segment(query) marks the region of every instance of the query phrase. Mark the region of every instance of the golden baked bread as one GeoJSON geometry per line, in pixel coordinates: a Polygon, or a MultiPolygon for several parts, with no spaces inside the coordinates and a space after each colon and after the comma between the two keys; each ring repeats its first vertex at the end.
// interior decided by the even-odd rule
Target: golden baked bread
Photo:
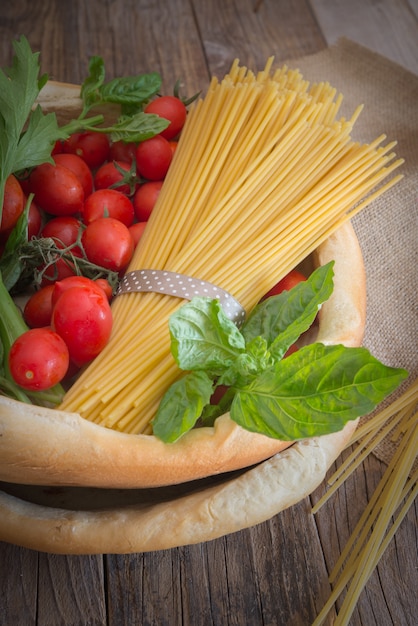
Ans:
{"type": "MultiPolygon", "coordinates": [[[[173,444],[164,444],[152,435],[131,435],[104,428],[84,419],[78,414],[31,406],[0,396],[0,482],[0,539],[30,548],[59,553],[87,554],[108,552],[123,553],[162,549],[209,540],[260,523],[297,502],[310,493],[322,482],[329,467],[346,445],[358,422],[349,422],[341,432],[292,443],[279,441],[243,430],[225,414],[216,420],[214,427],[194,429],[173,444]]],[[[309,260],[315,267],[335,260],[334,292],[322,308],[310,339],[328,344],[361,345],[365,326],[366,286],[362,255],[352,223],[345,223],[319,247],[309,260]]],[[[42,92],[42,105],[45,110],[55,110],[59,98],[60,122],[68,121],[80,108],[77,86],[50,82],[42,92]]]]}
{"type": "MultiPolygon", "coordinates": [[[[84,419],[77,414],[28,405],[0,396],[0,480],[20,483],[50,485],[69,485],[124,488],[153,487],[184,482],[249,466],[262,461],[286,448],[291,444],[244,430],[225,415],[217,419],[213,427],[194,429],[173,444],[165,444],[152,435],[131,435],[104,428],[84,419]]],[[[358,346],[362,341],[365,322],[365,277],[361,252],[352,225],[347,223],[330,237],[316,252],[316,262],[323,264],[331,260],[335,261],[334,291],[331,298],[323,305],[319,316],[318,339],[325,344],[341,343],[347,346],[358,346]]]]}

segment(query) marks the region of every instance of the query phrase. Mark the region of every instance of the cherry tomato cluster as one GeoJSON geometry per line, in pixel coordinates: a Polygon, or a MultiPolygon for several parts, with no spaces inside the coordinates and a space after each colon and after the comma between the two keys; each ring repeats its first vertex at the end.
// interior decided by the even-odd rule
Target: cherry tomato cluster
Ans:
{"type": "Polygon", "coordinates": [[[47,286],[36,292],[28,300],[24,309],[24,317],[30,329],[18,337],[13,344],[9,353],[9,368],[15,382],[25,389],[36,391],[45,390],[60,382],[67,376],[71,377],[84,365],[96,357],[108,342],[111,333],[113,320],[109,300],[109,293],[104,280],[103,289],[100,282],[81,276],[71,276],[47,286]]]}
{"type": "MultiPolygon", "coordinates": [[[[11,174],[6,184],[0,234],[0,240],[6,241],[24,208],[28,194],[33,194],[34,198],[29,211],[28,238],[53,239],[57,248],[70,250],[73,258],[86,258],[90,263],[121,275],[127,267],[152,211],[171,163],[187,113],[185,105],[176,96],[162,96],[152,101],[144,110],[169,120],[169,126],[159,134],[138,144],[111,141],[107,135],[94,132],[76,133],[55,147],[52,154],[54,163],[44,163],[34,168],[23,182],[11,174]]],[[[104,279],[92,279],[79,275],[74,265],[58,255],[54,263],[41,268],[43,278],[40,286],[27,301],[23,313],[29,330],[16,340],[9,353],[9,369],[15,381],[26,390],[44,390],[73,375],[98,355],[109,340],[112,327],[111,299],[113,287],[104,279]]],[[[278,283],[265,297],[277,294],[306,278],[295,270],[278,283]]]]}
{"type": "MultiPolygon", "coordinates": [[[[19,179],[14,175],[10,175],[6,184],[0,231],[0,254],[9,235],[23,211],[28,193],[35,194],[29,213],[28,239],[37,236],[50,236],[42,225],[56,218],[72,218],[57,222],[55,237],[65,246],[71,245],[72,241],[65,241],[58,234],[59,228],[75,224],[74,219],[86,232],[92,222],[103,217],[109,217],[122,223],[130,232],[135,246],[152,211],[177,146],[177,140],[186,119],[187,111],[185,104],[176,96],[161,96],[149,103],[144,112],[160,115],[169,121],[168,127],[159,134],[138,144],[110,140],[109,136],[96,131],[76,133],[63,142],[57,142],[52,154],[54,163],[45,163],[34,168],[27,179],[19,179]]],[[[110,268],[123,271],[132,247],[124,229],[117,230],[118,240],[111,246],[108,241],[100,246],[98,241],[109,227],[111,242],[115,236],[113,223],[94,228],[95,236],[85,236],[87,243],[85,251],[88,259],[90,252],[95,259],[103,255],[103,267],[107,267],[107,258],[115,252],[116,260],[109,260],[110,268]]]]}
{"type": "MultiPolygon", "coordinates": [[[[144,110],[169,120],[169,126],[160,134],[137,144],[112,141],[108,136],[95,131],[76,133],[63,142],[57,143],[52,153],[54,163],[44,163],[34,168],[26,179],[20,181],[13,175],[7,180],[0,233],[0,243],[5,242],[23,211],[28,195],[34,194],[29,213],[28,238],[52,238],[57,248],[71,250],[72,257],[84,257],[91,263],[120,275],[126,270],[152,211],[176,149],[178,136],[185,122],[187,111],[183,102],[175,96],[161,96],[152,101],[144,110]]],[[[93,280],[79,276],[76,268],[66,259],[58,257],[54,263],[42,268],[42,283],[29,299],[24,310],[24,318],[30,329],[15,342],[9,355],[9,368],[16,382],[26,389],[38,390],[49,388],[97,356],[109,339],[112,323],[110,304],[112,289],[105,279],[93,280]]]]}

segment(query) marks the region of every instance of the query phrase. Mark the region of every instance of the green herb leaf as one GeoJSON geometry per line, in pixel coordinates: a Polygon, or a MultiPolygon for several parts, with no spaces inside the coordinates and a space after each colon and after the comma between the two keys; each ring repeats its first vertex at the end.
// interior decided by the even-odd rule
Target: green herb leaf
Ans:
{"type": "Polygon", "coordinates": [[[92,56],[89,61],[89,74],[83,82],[81,88],[80,95],[84,105],[84,110],[82,116],[97,103],[101,101],[99,89],[103,85],[105,78],[105,67],[103,59],[98,56],[92,56]]]}
{"type": "Polygon", "coordinates": [[[139,112],[131,116],[123,116],[110,128],[105,130],[109,132],[113,141],[122,140],[126,142],[141,142],[158,134],[168,127],[169,121],[153,114],[147,114],[143,112],[139,112]]]}
{"type": "Polygon", "coordinates": [[[246,347],[246,351],[239,354],[230,366],[222,373],[217,381],[219,385],[232,386],[243,386],[247,384],[263,371],[267,368],[272,366],[275,361],[267,347],[267,343],[263,337],[254,337],[246,347]]]}
{"type": "Polygon", "coordinates": [[[18,219],[6,242],[5,248],[0,258],[0,271],[4,285],[9,292],[13,288],[20,278],[24,265],[24,260],[19,252],[22,246],[26,243],[28,235],[28,216],[31,203],[33,198],[33,194],[31,194],[28,199],[24,210],[18,219]]]}
{"type": "Polygon", "coordinates": [[[51,151],[56,140],[67,136],[59,129],[55,114],[43,115],[39,107],[33,110],[34,104],[47,77],[43,76],[38,79],[39,72],[38,53],[33,54],[26,38],[22,36],[19,41],[14,42],[15,55],[13,59],[12,67],[0,72],[0,220],[3,204],[5,183],[9,175],[20,170],[27,169],[46,161],[51,161],[51,151]]]}
{"type": "Polygon", "coordinates": [[[0,110],[4,119],[8,121],[8,127],[10,131],[10,136],[17,140],[24,125],[30,113],[31,109],[40,89],[40,83],[38,83],[39,65],[39,53],[32,53],[28,41],[24,36],[18,41],[13,42],[15,54],[10,68],[5,68],[4,71],[0,70],[0,110]]]}
{"type": "Polygon", "coordinates": [[[157,72],[146,74],[141,75],[116,78],[104,84],[100,88],[100,94],[103,102],[110,102],[124,105],[126,104],[138,106],[142,106],[158,93],[161,87],[161,77],[157,72]]]}
{"type": "Polygon", "coordinates": [[[231,418],[246,429],[284,440],[295,440],[341,430],[347,421],[355,419],[370,412],[407,377],[406,370],[386,366],[373,357],[365,348],[347,348],[341,345],[331,346],[312,343],[262,373],[246,388],[238,389],[231,406],[231,418]]]}
{"type": "Polygon", "coordinates": [[[84,106],[80,118],[83,119],[91,108],[108,103],[120,105],[121,109],[121,115],[130,117],[142,111],[145,105],[160,91],[162,82],[161,77],[157,72],[132,76],[118,77],[105,83],[105,65],[102,57],[94,56],[89,59],[89,74],[82,84],[80,94],[84,106]]]}
{"type": "Polygon", "coordinates": [[[245,341],[235,324],[226,316],[219,301],[203,297],[197,297],[184,305],[170,317],[169,328],[172,342],[171,347],[173,356],[181,369],[186,370],[205,370],[213,375],[218,375],[225,371],[245,349],[245,341]]]}
{"type": "Polygon", "coordinates": [[[51,153],[53,147],[57,139],[65,139],[68,135],[59,129],[56,118],[55,113],[43,114],[39,105],[32,113],[28,121],[28,124],[17,145],[14,157],[13,171],[16,172],[34,167],[47,161],[52,162],[51,153]]]}
{"type": "Polygon", "coordinates": [[[163,441],[167,443],[171,443],[175,441],[182,435],[195,426],[196,422],[199,418],[205,405],[208,404],[213,391],[213,384],[208,375],[204,372],[198,371],[187,374],[173,384],[164,396],[159,406],[156,416],[152,422],[154,434],[163,441]]]}
{"type": "Polygon", "coordinates": [[[270,350],[276,359],[281,359],[287,350],[312,324],[321,306],[331,295],[333,288],[333,269],[334,261],[318,268],[310,275],[306,281],[301,282],[289,291],[268,298],[256,306],[241,330],[247,344],[256,337],[261,336],[265,339],[270,350]]]}

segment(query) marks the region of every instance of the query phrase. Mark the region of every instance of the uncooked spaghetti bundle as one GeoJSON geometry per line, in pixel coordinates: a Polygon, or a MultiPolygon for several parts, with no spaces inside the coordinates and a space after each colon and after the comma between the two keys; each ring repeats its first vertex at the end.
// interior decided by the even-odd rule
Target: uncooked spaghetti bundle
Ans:
{"type": "Polygon", "coordinates": [[[247,312],[282,277],[304,259],[347,220],[397,181],[401,176],[390,175],[402,162],[393,152],[394,142],[384,145],[385,135],[366,145],[355,141],[351,137],[354,122],[362,110],[359,106],[350,120],[338,116],[342,98],[329,83],[310,85],[299,72],[285,67],[273,71],[271,58],[262,72],[255,75],[236,61],[222,81],[213,79],[206,95],[192,105],[173,160],[154,209],[127,272],[129,288],[121,291],[113,301],[114,330],[109,344],[68,391],[60,408],[77,412],[82,416],[101,425],[130,433],[150,432],[150,423],[166,390],[180,374],[170,351],[168,318],[188,297],[208,283],[238,302],[247,312]],[[136,291],[135,282],[139,272],[146,277],[156,275],[158,279],[149,292],[136,291]],[[165,293],[164,273],[176,282],[170,294],[165,293]]]}

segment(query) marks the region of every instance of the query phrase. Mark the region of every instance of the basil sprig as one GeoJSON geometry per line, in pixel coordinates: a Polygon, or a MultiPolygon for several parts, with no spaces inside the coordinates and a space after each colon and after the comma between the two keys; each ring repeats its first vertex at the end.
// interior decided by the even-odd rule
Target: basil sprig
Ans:
{"type": "Polygon", "coordinates": [[[229,410],[231,419],[247,430],[283,440],[291,441],[340,431],[348,421],[369,413],[407,377],[405,369],[386,366],[370,354],[367,349],[315,343],[303,347],[285,358],[286,351],[312,324],[321,306],[331,295],[333,288],[333,261],[316,269],[308,278],[289,291],[267,299],[256,306],[241,330],[228,318],[218,300],[196,297],[173,314],[169,321],[172,353],[180,369],[188,371],[168,389],[161,402],[153,423],[153,433],[164,442],[174,442],[196,425],[199,420],[205,425],[212,424],[216,417],[229,410]],[[220,386],[228,388],[217,404],[211,403],[212,394],[220,386]]]}
{"type": "Polygon", "coordinates": [[[141,142],[152,137],[161,132],[169,125],[169,121],[157,115],[145,113],[144,108],[149,101],[159,92],[161,85],[161,76],[155,72],[140,75],[119,77],[105,82],[106,71],[103,59],[98,56],[92,56],[89,61],[89,73],[82,84],[80,92],[83,108],[79,116],[62,128],[68,136],[81,130],[87,130],[110,135],[112,141],[141,142]],[[120,105],[120,114],[117,120],[110,126],[101,125],[104,121],[103,115],[89,116],[94,109],[109,105],[120,105]]]}

